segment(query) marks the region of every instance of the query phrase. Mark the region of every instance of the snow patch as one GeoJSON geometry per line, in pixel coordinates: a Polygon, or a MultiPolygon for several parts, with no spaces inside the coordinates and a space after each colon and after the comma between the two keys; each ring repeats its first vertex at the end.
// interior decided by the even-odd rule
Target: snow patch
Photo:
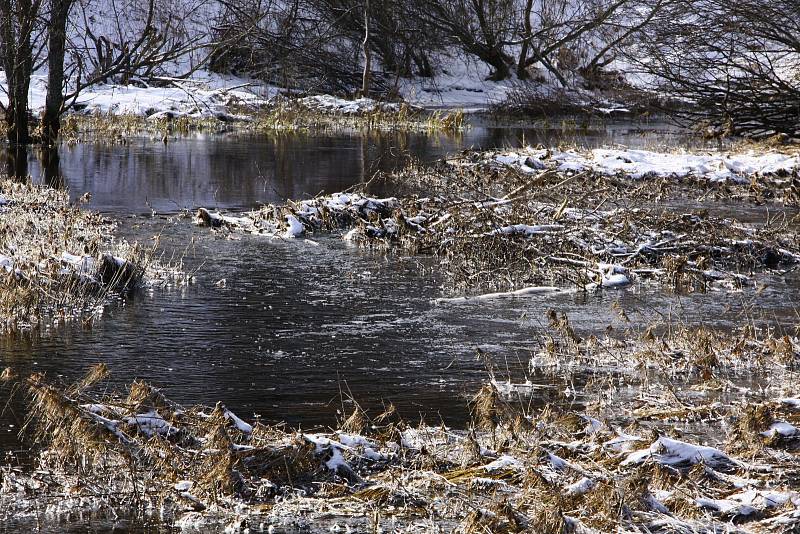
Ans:
{"type": "Polygon", "coordinates": [[[649,448],[631,453],[620,465],[639,464],[649,459],[661,464],[674,467],[687,467],[702,462],[712,467],[730,467],[737,463],[720,450],[712,447],[696,445],[662,436],[652,443],[649,448]]]}
{"type": "Polygon", "coordinates": [[[588,170],[607,175],[621,174],[636,179],[650,176],[683,178],[691,176],[716,181],[746,181],[748,176],[791,173],[800,169],[800,156],[777,153],[757,154],[751,152],[740,154],[722,152],[703,154],[665,153],[642,150],[612,149],[595,149],[588,152],[537,150],[528,149],[523,152],[508,153],[494,156],[494,160],[497,164],[514,166],[523,172],[533,172],[537,169],[530,164],[535,161],[543,166],[565,172],[579,172],[588,170]]]}
{"type": "Polygon", "coordinates": [[[398,112],[400,109],[400,104],[379,102],[370,98],[359,98],[355,100],[348,100],[329,95],[317,95],[299,99],[298,103],[306,108],[329,113],[348,115],[354,115],[370,113],[378,111],[383,112],[398,112]]]}

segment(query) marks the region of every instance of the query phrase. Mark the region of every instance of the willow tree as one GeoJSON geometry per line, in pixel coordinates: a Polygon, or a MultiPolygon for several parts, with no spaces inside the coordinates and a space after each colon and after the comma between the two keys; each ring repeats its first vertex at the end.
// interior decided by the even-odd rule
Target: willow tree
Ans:
{"type": "Polygon", "coordinates": [[[678,0],[661,13],[642,33],[639,45],[630,49],[628,62],[654,78],[662,91],[685,104],[671,112],[688,124],[693,124],[709,135],[742,135],[760,137],[778,134],[784,137],[800,137],[800,2],[792,0],[678,0]]]}

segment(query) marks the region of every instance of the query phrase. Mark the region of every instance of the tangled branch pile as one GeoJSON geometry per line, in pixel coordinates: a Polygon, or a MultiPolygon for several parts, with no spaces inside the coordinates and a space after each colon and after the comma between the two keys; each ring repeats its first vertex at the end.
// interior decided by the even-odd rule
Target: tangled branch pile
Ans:
{"type": "Polygon", "coordinates": [[[0,187],[0,331],[12,331],[42,326],[48,321],[56,321],[79,317],[90,322],[94,310],[114,294],[127,292],[142,284],[145,272],[156,273],[151,264],[151,254],[136,245],[114,241],[113,234],[117,225],[108,218],[71,204],[67,192],[38,186],[2,180],[0,187]]]}
{"type": "MultiPolygon", "coordinates": [[[[386,178],[411,192],[403,197],[379,199],[359,194],[336,194],[279,206],[270,205],[241,217],[228,217],[200,208],[197,221],[203,225],[292,238],[317,231],[345,229],[344,239],[371,247],[398,247],[408,252],[439,255],[449,289],[459,292],[508,291],[544,285],[571,286],[580,288],[623,287],[638,279],[652,279],[679,289],[704,290],[715,284],[742,285],[752,273],[785,270],[800,262],[800,245],[793,221],[778,216],[759,226],[743,224],[699,210],[688,213],[659,208],[654,202],[684,190],[697,192],[696,183],[679,183],[667,176],[638,179],[585,169],[572,170],[532,161],[529,165],[498,162],[495,157],[478,154],[427,169],[410,168],[386,178]]],[[[717,183],[715,188],[743,188],[742,184],[717,183]]]]}
{"type": "MultiPolygon", "coordinates": [[[[526,402],[486,384],[470,403],[471,424],[468,430],[408,425],[391,409],[372,419],[359,405],[337,431],[321,434],[290,432],[279,426],[246,423],[223,406],[185,408],[171,401],[160,390],[135,381],[124,395],[92,393],[109,370],[100,364],[74,385],[56,384],[37,374],[28,379],[31,427],[43,449],[32,472],[10,467],[2,469],[1,509],[10,516],[57,516],[84,508],[115,515],[137,509],[184,527],[299,528],[315,531],[351,527],[357,530],[389,528],[413,532],[459,528],[469,532],[640,532],[788,532],[800,527],[800,494],[795,489],[800,470],[800,399],[789,397],[759,403],[752,391],[740,395],[748,404],[709,403],[702,392],[686,390],[679,393],[684,410],[644,410],[636,400],[614,399],[613,404],[594,403],[585,414],[548,405],[536,410],[525,409],[526,402]],[[693,423],[705,429],[699,435],[691,430],[693,423]]],[[[660,407],[676,405],[665,397],[660,407]]]]}

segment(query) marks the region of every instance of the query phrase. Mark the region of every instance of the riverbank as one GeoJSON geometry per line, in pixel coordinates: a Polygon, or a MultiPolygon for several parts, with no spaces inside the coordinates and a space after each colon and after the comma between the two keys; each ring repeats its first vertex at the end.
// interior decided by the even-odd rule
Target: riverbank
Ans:
{"type": "MultiPolygon", "coordinates": [[[[264,84],[255,80],[200,71],[188,79],[162,78],[149,85],[125,85],[103,84],[87,89],[72,102],[64,119],[63,140],[69,143],[91,138],[112,140],[138,134],[158,135],[163,138],[194,132],[333,130],[443,130],[458,131],[466,126],[466,115],[475,114],[504,122],[569,114],[591,117],[607,117],[613,115],[636,115],[634,108],[585,91],[537,95],[529,107],[540,110],[523,113],[503,99],[520,92],[525,85],[481,81],[472,74],[469,83],[450,77],[445,80],[409,81],[394,99],[346,98],[325,94],[311,95],[264,84]]],[[[29,106],[37,114],[43,108],[46,91],[46,77],[36,74],[32,81],[29,106]]]]}
{"type": "Polygon", "coordinates": [[[124,142],[131,137],[153,136],[165,142],[178,137],[193,134],[219,134],[228,133],[251,134],[274,132],[311,132],[316,133],[357,131],[458,132],[468,127],[465,115],[460,110],[440,111],[428,111],[403,104],[388,104],[370,99],[348,100],[327,96],[300,98],[277,98],[257,106],[235,107],[235,113],[226,108],[214,113],[206,113],[196,107],[188,110],[172,109],[157,111],[145,110],[144,114],[83,112],[66,115],[61,139],[68,144],[80,142],[124,142]]]}
{"type": "Polygon", "coordinates": [[[596,532],[668,529],[675,532],[786,532],[800,525],[800,496],[792,482],[800,471],[800,402],[794,387],[800,348],[796,335],[749,328],[731,333],[666,324],[635,338],[632,333],[582,341],[571,330],[568,319],[553,310],[543,352],[532,360],[532,368],[545,372],[573,372],[561,366],[594,357],[613,364],[611,369],[596,367],[581,391],[563,391],[563,401],[531,405],[530,385],[508,383],[496,376],[467,402],[471,423],[465,430],[405,421],[391,407],[362,406],[353,398],[342,397],[342,418],[335,431],[296,431],[240,419],[219,402],[215,407],[183,407],[170,400],[167,392],[136,381],[125,391],[109,392],[101,385],[110,370],[99,364],[75,384],[62,384],[37,374],[24,381],[31,397],[28,432],[43,449],[36,457],[34,474],[10,466],[4,467],[1,499],[6,517],[20,523],[32,517],[54,521],[84,509],[99,517],[139,517],[135,521],[193,532],[221,529],[275,532],[398,529],[408,532],[461,528],[468,532],[515,532],[533,527],[539,532],[596,532]],[[766,388],[747,387],[764,379],[766,388]]]}

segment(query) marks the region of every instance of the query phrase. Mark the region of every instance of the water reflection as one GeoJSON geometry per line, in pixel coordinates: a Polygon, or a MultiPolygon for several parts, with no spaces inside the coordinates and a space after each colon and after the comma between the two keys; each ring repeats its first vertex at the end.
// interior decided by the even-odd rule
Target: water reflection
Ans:
{"type": "Polygon", "coordinates": [[[509,128],[478,124],[459,134],[392,132],[365,132],[318,134],[279,133],[267,135],[228,134],[174,139],[166,143],[154,139],[134,138],[122,143],[83,143],[54,150],[38,150],[26,155],[7,152],[11,175],[26,176],[29,172],[35,181],[68,187],[75,199],[87,192],[93,193],[89,208],[113,213],[169,213],[202,206],[224,209],[249,209],[259,204],[341,190],[368,179],[376,172],[392,170],[414,159],[427,164],[447,154],[467,148],[510,147],[525,145],[569,143],[590,147],[613,144],[650,148],[687,142],[686,136],[659,123],[608,122],[593,128],[578,130],[556,126],[509,128]]]}
{"type": "Polygon", "coordinates": [[[28,168],[28,158],[29,160],[28,147],[25,145],[15,145],[4,150],[4,157],[6,164],[6,174],[16,181],[26,181],[29,175],[28,168]]]}

